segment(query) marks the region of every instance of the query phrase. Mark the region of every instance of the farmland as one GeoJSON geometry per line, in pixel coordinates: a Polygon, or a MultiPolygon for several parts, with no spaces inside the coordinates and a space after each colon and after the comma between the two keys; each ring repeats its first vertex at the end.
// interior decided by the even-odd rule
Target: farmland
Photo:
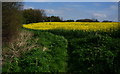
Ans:
{"type": "MultiPolygon", "coordinates": [[[[14,56],[14,60],[12,63],[8,62],[4,65],[3,72],[78,72],[87,74],[92,73],[97,73],[97,74],[106,72],[109,73],[118,73],[120,72],[119,68],[119,61],[120,55],[119,57],[120,51],[120,35],[119,37],[120,32],[119,23],[115,22],[109,23],[111,22],[107,22],[101,23],[95,22],[89,23],[91,22],[43,22],[39,23],[25,24],[22,29],[23,33],[20,34],[20,40],[16,41],[12,43],[12,48],[7,49],[11,49],[6,52],[13,53],[10,57],[14,56]],[[13,49],[19,49],[17,50],[13,52],[13,49]]],[[[6,58],[8,57],[4,56],[2,56],[6,58]]]]}
{"type": "MultiPolygon", "coordinates": [[[[84,74],[92,74],[111,73],[116,73],[114,74],[120,73],[120,68],[119,64],[120,52],[120,27],[119,23],[115,22],[90,22],[43,22],[39,23],[24,24],[22,30],[23,33],[20,34],[20,40],[18,37],[18,41],[13,42],[12,44],[12,48],[7,49],[11,49],[6,52],[13,53],[10,57],[14,56],[13,61],[12,63],[8,62],[4,65],[3,72],[78,72],[84,74]],[[13,51],[13,49],[18,49],[13,51]]],[[[8,58],[5,56],[4,56],[4,57],[8,58]]]]}
{"type": "MultiPolygon", "coordinates": [[[[120,72],[118,64],[119,61],[118,60],[119,56],[120,42],[119,36],[120,32],[119,23],[111,22],[113,23],[104,23],[92,22],[94,23],[86,22],[85,23],[79,22],[45,22],[41,23],[35,23],[31,24],[23,25],[23,27],[30,31],[34,32],[36,37],[41,37],[41,41],[39,41],[44,43],[43,45],[47,47],[47,48],[52,50],[56,49],[55,51],[50,51],[53,52],[56,57],[57,58],[61,58],[56,66],[56,68],[59,70],[54,70],[55,73],[55,71],[62,72],[78,72],[87,74],[92,73],[97,73],[97,74],[106,72],[109,73],[118,73],[120,72]],[[57,41],[56,43],[55,40],[56,38],[50,36],[49,33],[52,33],[53,34],[64,38],[67,42],[68,43],[64,42],[61,38],[60,42],[56,40],[57,41]],[[58,49],[57,49],[57,45],[62,45],[59,51],[58,49]],[[43,35],[42,33],[48,33],[48,34],[43,35]],[[65,51],[65,47],[67,47],[66,50],[68,51],[65,51]],[[51,49],[51,45],[53,46],[52,49],[51,49]],[[64,68],[63,70],[59,68],[64,68]],[[64,52],[64,56],[63,57],[63,52],[64,52]],[[46,38],[42,40],[42,38],[46,38]],[[47,38],[47,42],[46,40],[47,38]],[[54,41],[55,43],[54,45],[54,41]],[[61,51],[62,53],[60,53],[61,51]],[[61,60],[61,64],[60,62],[61,60]],[[50,41],[52,42],[49,42],[50,41]],[[56,52],[58,53],[55,53],[56,52]]],[[[51,57],[54,58],[54,56],[51,57]]],[[[49,71],[51,72],[50,69],[49,71]]],[[[59,46],[58,47],[59,49],[59,46]]]]}
{"type": "Polygon", "coordinates": [[[87,31],[91,30],[95,31],[99,30],[99,31],[103,30],[101,31],[109,31],[111,29],[115,29],[119,27],[120,25],[120,24],[119,24],[116,22],[109,23],[111,22],[107,23],[108,22],[103,23],[102,21],[102,23],[98,22],[100,23],[96,22],[91,22],[93,23],[87,22],[45,22],[41,23],[35,23],[24,25],[23,26],[23,27],[31,29],[40,30],[47,30],[58,29],[73,30],[83,30],[87,31]]]}
{"type": "Polygon", "coordinates": [[[100,2],[96,3],[88,2],[37,2],[26,2],[28,3],[20,2],[2,2],[2,55],[1,59],[2,63],[0,63],[2,67],[1,71],[0,72],[16,73],[20,72],[38,72],[36,73],[49,72],[56,73],[60,72],[74,74],[73,72],[76,72],[76,74],[120,74],[120,22],[118,22],[118,18],[116,12],[118,12],[118,1],[117,3],[107,2],[100,2]]]}
{"type": "Polygon", "coordinates": [[[0,72],[8,72],[12,73],[17,72],[35,72],[39,73],[46,72],[53,72],[51,73],[57,72],[55,74],[59,72],[67,72],[71,74],[75,74],[72,72],[76,72],[76,74],[120,74],[120,22],[118,22],[118,14],[115,13],[118,12],[118,1],[117,3],[107,2],[92,2],[52,2],[39,2],[32,2],[25,3],[19,2],[2,2],[2,55],[1,62],[2,68],[0,72]]]}

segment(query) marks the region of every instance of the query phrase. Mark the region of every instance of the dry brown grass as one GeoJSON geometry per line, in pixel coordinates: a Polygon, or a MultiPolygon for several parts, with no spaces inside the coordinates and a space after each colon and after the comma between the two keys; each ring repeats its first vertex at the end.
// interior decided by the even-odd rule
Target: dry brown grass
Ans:
{"type": "Polygon", "coordinates": [[[3,58],[3,64],[6,60],[7,59],[11,60],[9,61],[12,62],[14,57],[19,57],[24,53],[27,51],[28,51],[35,47],[41,47],[37,45],[36,44],[38,39],[32,39],[33,33],[29,31],[23,30],[19,33],[19,34],[17,38],[13,38],[15,39],[11,42],[10,42],[8,47],[4,47],[2,52],[3,58]]]}

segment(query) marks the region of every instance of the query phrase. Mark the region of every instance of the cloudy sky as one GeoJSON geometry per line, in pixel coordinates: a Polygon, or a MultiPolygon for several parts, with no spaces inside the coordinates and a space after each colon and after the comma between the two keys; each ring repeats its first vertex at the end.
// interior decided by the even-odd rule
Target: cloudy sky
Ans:
{"type": "MultiPolygon", "coordinates": [[[[98,19],[99,21],[106,20],[114,21],[118,21],[118,2],[25,2],[24,5],[24,9],[30,9],[28,8],[39,9],[44,9],[47,15],[50,16],[54,15],[55,16],[59,16],[65,20],[68,19],[74,19],[72,20],[81,19],[89,18],[92,19],[98,19]]],[[[45,1],[50,1],[48,0],[42,0],[45,1]]],[[[35,0],[33,1],[37,1],[39,0],[35,0]]],[[[113,0],[109,0],[109,1],[113,1],[113,0]]],[[[116,0],[114,0],[114,1],[118,1],[116,0]]],[[[103,0],[106,1],[108,0],[103,0]]]]}
{"type": "Polygon", "coordinates": [[[116,2],[120,1],[120,0],[25,0],[23,1],[30,2],[116,2]]]}

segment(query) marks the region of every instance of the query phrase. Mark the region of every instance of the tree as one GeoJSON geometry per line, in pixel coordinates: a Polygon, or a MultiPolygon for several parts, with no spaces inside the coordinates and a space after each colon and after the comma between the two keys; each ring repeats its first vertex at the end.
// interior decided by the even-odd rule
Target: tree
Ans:
{"type": "Polygon", "coordinates": [[[76,20],[76,22],[99,22],[96,18],[95,20],[93,19],[78,19],[80,20],[76,20]]]}
{"type": "Polygon", "coordinates": [[[92,19],[94,23],[95,22],[100,22],[96,19],[92,19]]]}
{"type": "Polygon", "coordinates": [[[63,21],[65,22],[74,22],[74,20],[70,20],[72,19],[68,20],[63,21]]]}
{"type": "Polygon", "coordinates": [[[104,20],[101,22],[111,22],[113,21],[104,20]]]}
{"type": "Polygon", "coordinates": [[[27,24],[30,23],[34,23],[43,22],[44,21],[46,16],[45,11],[41,9],[42,10],[38,9],[26,9],[22,11],[23,15],[24,19],[25,18],[23,23],[27,24]]]}
{"type": "Polygon", "coordinates": [[[76,20],[76,22],[93,22],[93,20],[89,19],[79,19],[81,20],[76,20]]]}
{"type": "Polygon", "coordinates": [[[60,17],[58,16],[49,16],[51,17],[46,17],[46,20],[44,21],[49,22],[61,22],[62,21],[60,17]]]}
{"type": "Polygon", "coordinates": [[[20,2],[3,2],[2,5],[2,40],[3,44],[6,43],[4,44],[11,42],[13,39],[14,41],[13,37],[18,35],[18,31],[21,26],[22,22],[21,12],[20,11],[22,8],[22,3],[20,2]]]}
{"type": "Polygon", "coordinates": [[[96,18],[95,22],[99,22],[96,18]]]}

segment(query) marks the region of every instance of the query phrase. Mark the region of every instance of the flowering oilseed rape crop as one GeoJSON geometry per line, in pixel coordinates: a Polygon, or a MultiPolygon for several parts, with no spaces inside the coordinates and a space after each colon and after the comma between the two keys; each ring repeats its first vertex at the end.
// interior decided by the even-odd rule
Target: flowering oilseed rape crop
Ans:
{"type": "Polygon", "coordinates": [[[116,29],[120,27],[120,24],[117,22],[41,22],[39,23],[35,23],[23,25],[24,28],[32,29],[39,30],[45,30],[58,29],[73,30],[80,30],[91,31],[89,30],[95,31],[100,30],[104,31],[108,31],[114,29],[116,29]]]}

